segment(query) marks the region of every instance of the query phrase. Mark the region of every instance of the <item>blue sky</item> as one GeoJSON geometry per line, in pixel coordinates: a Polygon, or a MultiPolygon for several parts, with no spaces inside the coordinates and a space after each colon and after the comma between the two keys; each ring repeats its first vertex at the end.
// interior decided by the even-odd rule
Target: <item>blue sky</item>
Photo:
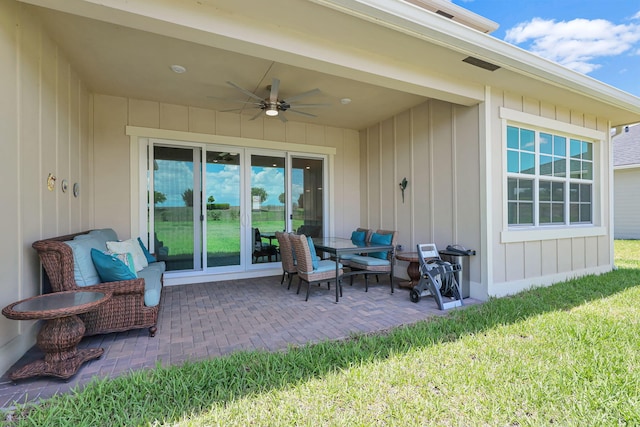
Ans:
{"type": "Polygon", "coordinates": [[[498,23],[500,27],[490,35],[554,61],[622,90],[640,97],[640,0],[452,0],[453,3],[498,23]]]}

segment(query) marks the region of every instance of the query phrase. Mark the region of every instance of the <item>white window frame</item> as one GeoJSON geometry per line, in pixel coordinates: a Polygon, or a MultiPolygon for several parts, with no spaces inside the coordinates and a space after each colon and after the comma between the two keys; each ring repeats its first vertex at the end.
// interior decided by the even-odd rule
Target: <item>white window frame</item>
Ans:
{"type": "MultiPolygon", "coordinates": [[[[606,228],[602,223],[605,208],[602,198],[604,187],[604,173],[606,169],[604,163],[607,136],[604,132],[580,126],[501,107],[499,113],[502,124],[502,180],[504,200],[502,204],[503,208],[503,222],[501,236],[501,243],[549,240],[554,240],[564,238],[597,236],[606,235],[606,228]],[[507,126],[512,126],[584,140],[593,143],[592,218],[592,224],[572,224],[508,225],[507,178],[507,126]]],[[[531,179],[541,179],[540,175],[531,175],[531,179]]],[[[539,204],[537,195],[534,203],[539,204]]],[[[537,211],[537,206],[534,210],[534,216],[537,211]]]]}

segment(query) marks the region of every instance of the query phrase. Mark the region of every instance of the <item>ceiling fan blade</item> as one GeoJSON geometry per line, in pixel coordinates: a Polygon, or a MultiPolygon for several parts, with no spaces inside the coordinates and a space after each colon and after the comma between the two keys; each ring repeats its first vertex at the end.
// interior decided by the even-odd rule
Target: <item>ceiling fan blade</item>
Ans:
{"type": "Polygon", "coordinates": [[[248,104],[261,105],[261,103],[253,100],[242,100],[225,98],[221,97],[211,96],[207,96],[207,98],[216,100],[221,101],[239,103],[248,104]]]}
{"type": "Polygon", "coordinates": [[[288,121],[284,115],[285,114],[280,113],[278,116],[278,118],[279,118],[281,122],[286,123],[288,121]]]}
{"type": "Polygon", "coordinates": [[[330,104],[296,104],[291,106],[291,107],[298,108],[302,108],[321,107],[328,107],[332,105],[330,104]]]}
{"type": "Polygon", "coordinates": [[[284,102],[289,103],[297,99],[315,94],[320,92],[320,88],[316,88],[309,91],[294,95],[288,98],[283,100],[284,102]]]}
{"type": "Polygon", "coordinates": [[[316,115],[301,111],[300,111],[293,109],[289,108],[291,109],[286,110],[287,112],[291,112],[309,117],[317,117],[316,115]]]}
{"type": "Polygon", "coordinates": [[[259,101],[263,101],[263,99],[251,92],[241,87],[230,81],[227,81],[226,83],[240,91],[246,95],[259,101]]]}
{"type": "Polygon", "coordinates": [[[280,80],[276,78],[273,78],[270,92],[270,96],[269,100],[271,104],[275,104],[278,100],[278,95],[280,80]]]}
{"type": "Polygon", "coordinates": [[[262,108],[260,111],[251,118],[248,120],[254,120],[258,118],[261,114],[263,114],[262,108]]]}

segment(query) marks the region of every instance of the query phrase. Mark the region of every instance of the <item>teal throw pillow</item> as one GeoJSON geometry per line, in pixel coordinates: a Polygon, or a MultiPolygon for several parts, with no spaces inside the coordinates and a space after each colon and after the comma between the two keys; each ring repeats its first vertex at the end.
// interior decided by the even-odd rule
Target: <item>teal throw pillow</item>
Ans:
{"type": "Polygon", "coordinates": [[[156,258],[150,253],[140,238],[138,237],[137,239],[140,246],[146,258],[148,263],[150,263],[157,262],[156,258]]]}
{"type": "Polygon", "coordinates": [[[316,270],[318,269],[319,261],[316,253],[315,246],[311,237],[307,237],[308,244],[311,256],[312,261],[313,269],[316,270]]]}
{"type": "MultiPolygon", "coordinates": [[[[373,244],[377,244],[390,245],[392,240],[393,234],[381,234],[373,233],[370,242],[373,244]]],[[[370,253],[369,256],[382,259],[387,259],[387,251],[382,252],[378,252],[370,253]]]]}
{"type": "Polygon", "coordinates": [[[353,231],[351,236],[351,240],[354,241],[360,242],[364,242],[366,237],[366,232],[364,231],[353,231]]]}
{"type": "MultiPolygon", "coordinates": [[[[129,280],[137,278],[136,274],[122,261],[116,256],[103,252],[92,247],[91,252],[91,256],[96,269],[103,283],[104,282],[111,282],[116,281],[129,280]]],[[[133,263],[131,257],[131,265],[133,263]]]]}

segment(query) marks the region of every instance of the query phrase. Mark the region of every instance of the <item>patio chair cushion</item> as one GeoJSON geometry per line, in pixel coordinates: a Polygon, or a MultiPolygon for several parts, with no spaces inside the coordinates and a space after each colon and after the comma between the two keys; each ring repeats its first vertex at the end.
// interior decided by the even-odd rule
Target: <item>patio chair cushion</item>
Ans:
{"type": "Polygon", "coordinates": [[[117,233],[113,229],[109,228],[105,228],[103,229],[98,229],[90,231],[88,234],[96,239],[100,244],[99,246],[96,246],[96,249],[101,249],[99,250],[108,251],[106,243],[109,241],[118,241],[117,233]]]}
{"type": "MultiPolygon", "coordinates": [[[[392,234],[381,234],[373,233],[371,237],[371,243],[376,244],[383,244],[387,245],[391,244],[393,236],[392,234]]],[[[378,252],[370,253],[369,256],[377,258],[387,260],[387,251],[382,252],[378,252]]]]}
{"type": "Polygon", "coordinates": [[[108,241],[106,244],[109,251],[115,253],[131,253],[133,257],[136,271],[137,272],[148,266],[148,262],[137,240],[133,239],[129,239],[124,241],[108,241]]]}
{"type": "Polygon", "coordinates": [[[124,254],[124,258],[128,259],[128,261],[123,263],[122,258],[115,254],[109,254],[94,248],[91,248],[91,254],[92,260],[100,277],[103,282],[111,282],[134,279],[138,277],[133,270],[133,258],[131,254],[124,254]]]}
{"type": "Polygon", "coordinates": [[[315,246],[311,237],[307,237],[308,244],[310,252],[314,271],[318,269],[319,265],[319,259],[316,253],[315,246]]]}
{"type": "Polygon", "coordinates": [[[383,266],[390,265],[390,261],[387,259],[381,259],[377,257],[369,256],[363,256],[357,255],[353,257],[349,260],[353,263],[368,266],[383,266]]]}
{"type": "Polygon", "coordinates": [[[157,260],[148,250],[140,238],[138,236],[137,240],[144,254],[146,259],[149,264],[156,262],[157,262],[157,260]]]}
{"type": "Polygon", "coordinates": [[[360,242],[364,242],[366,237],[366,232],[364,231],[359,231],[355,230],[357,231],[353,231],[351,236],[351,240],[360,242]]]}
{"type": "MultiPolygon", "coordinates": [[[[335,261],[329,260],[322,260],[318,262],[318,264],[317,268],[314,268],[313,273],[320,273],[330,271],[335,271],[336,267],[336,265],[335,261]]],[[[339,262],[338,267],[339,269],[343,268],[343,265],[339,262]]]]}
{"type": "Polygon", "coordinates": [[[76,236],[71,240],[63,242],[71,248],[73,255],[74,278],[77,286],[83,287],[95,285],[101,282],[100,276],[94,265],[91,255],[91,249],[100,247],[100,241],[92,236],[86,234],[76,236]]]}
{"type": "Polygon", "coordinates": [[[163,261],[150,264],[145,268],[137,273],[139,278],[145,278],[144,303],[146,307],[153,307],[159,304],[162,290],[162,275],[167,267],[163,261]]]}

